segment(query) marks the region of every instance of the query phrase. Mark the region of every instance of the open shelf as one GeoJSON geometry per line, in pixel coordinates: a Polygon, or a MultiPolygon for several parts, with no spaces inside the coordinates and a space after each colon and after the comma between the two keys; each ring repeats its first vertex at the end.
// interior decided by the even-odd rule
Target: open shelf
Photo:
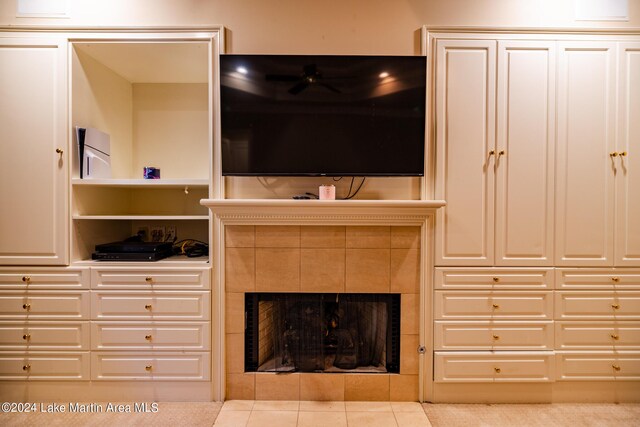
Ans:
{"type": "Polygon", "coordinates": [[[72,179],[72,186],[118,187],[137,188],[154,188],[181,189],[186,187],[195,188],[207,188],[209,184],[209,179],[83,179],[76,178],[72,179]]]}
{"type": "Polygon", "coordinates": [[[195,220],[201,220],[206,221],[210,218],[206,215],[73,215],[73,220],[155,220],[179,220],[181,221],[186,220],[190,221],[195,220]]]}

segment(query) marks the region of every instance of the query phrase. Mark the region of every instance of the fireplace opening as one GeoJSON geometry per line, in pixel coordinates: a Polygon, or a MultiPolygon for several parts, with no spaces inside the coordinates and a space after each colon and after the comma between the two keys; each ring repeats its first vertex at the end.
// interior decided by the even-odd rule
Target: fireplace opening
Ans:
{"type": "Polygon", "coordinates": [[[246,328],[245,333],[245,372],[313,372],[336,373],[342,372],[375,373],[399,373],[400,351],[400,294],[275,293],[245,293],[246,328]]]}

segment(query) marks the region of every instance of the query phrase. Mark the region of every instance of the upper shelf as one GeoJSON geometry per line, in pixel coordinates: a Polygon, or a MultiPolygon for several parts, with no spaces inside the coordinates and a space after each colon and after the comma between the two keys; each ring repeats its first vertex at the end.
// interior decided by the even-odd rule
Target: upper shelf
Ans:
{"type": "Polygon", "coordinates": [[[116,187],[137,188],[176,188],[181,189],[186,187],[197,188],[207,188],[209,184],[209,179],[84,179],[74,178],[71,185],[78,186],[116,187]]]}

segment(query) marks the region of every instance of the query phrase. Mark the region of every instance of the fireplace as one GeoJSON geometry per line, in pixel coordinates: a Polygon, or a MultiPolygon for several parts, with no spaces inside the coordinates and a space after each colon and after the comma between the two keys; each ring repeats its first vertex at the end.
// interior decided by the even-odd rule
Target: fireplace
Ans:
{"type": "Polygon", "coordinates": [[[245,293],[246,328],[245,335],[245,372],[277,372],[352,373],[398,373],[400,368],[400,294],[318,293],[245,293]]]}

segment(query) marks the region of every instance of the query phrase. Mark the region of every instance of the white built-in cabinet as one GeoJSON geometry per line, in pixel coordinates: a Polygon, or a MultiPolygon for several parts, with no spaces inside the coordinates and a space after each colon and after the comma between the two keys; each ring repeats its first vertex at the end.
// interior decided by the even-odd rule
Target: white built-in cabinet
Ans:
{"type": "Polygon", "coordinates": [[[0,139],[1,143],[0,164],[0,264],[19,265],[65,265],[68,261],[69,224],[68,211],[68,167],[70,156],[67,146],[67,81],[66,40],[60,37],[34,38],[15,36],[0,39],[0,139]]]}

